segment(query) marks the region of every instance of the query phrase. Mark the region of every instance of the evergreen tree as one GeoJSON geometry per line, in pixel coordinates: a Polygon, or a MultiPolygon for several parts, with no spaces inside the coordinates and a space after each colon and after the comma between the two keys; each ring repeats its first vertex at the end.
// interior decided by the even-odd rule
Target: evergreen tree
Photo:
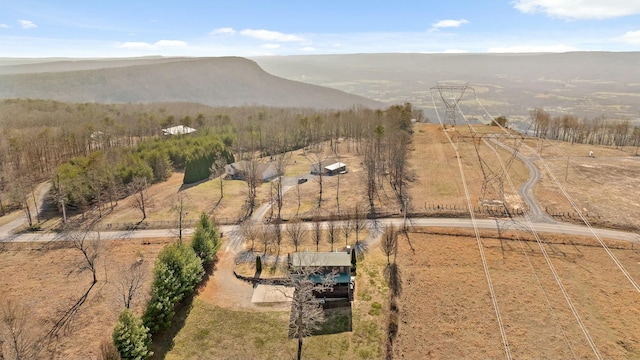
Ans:
{"type": "Polygon", "coordinates": [[[149,329],[143,325],[142,321],[134,316],[129,309],[124,309],[120,314],[112,335],[114,343],[122,359],[126,360],[130,359],[135,360],[147,359],[153,354],[149,349],[151,342],[151,337],[149,333],[149,329]]]}
{"type": "Polygon", "coordinates": [[[193,236],[191,245],[197,255],[201,260],[203,264],[207,264],[211,263],[220,247],[220,242],[217,229],[211,221],[206,213],[202,212],[194,233],[193,236]]]}
{"type": "Polygon", "coordinates": [[[200,259],[191,247],[184,245],[174,244],[166,247],[159,253],[154,270],[154,279],[151,291],[151,299],[143,316],[144,324],[153,332],[169,327],[174,314],[174,307],[187,295],[191,293],[204,274],[204,270],[200,259]]]}

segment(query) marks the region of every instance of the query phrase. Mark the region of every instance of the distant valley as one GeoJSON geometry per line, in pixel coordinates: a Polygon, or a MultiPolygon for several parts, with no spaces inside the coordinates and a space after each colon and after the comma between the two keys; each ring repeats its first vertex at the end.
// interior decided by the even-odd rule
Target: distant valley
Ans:
{"type": "MultiPolygon", "coordinates": [[[[619,53],[597,52],[576,52],[570,53],[527,54],[371,54],[262,57],[253,59],[267,72],[289,79],[334,88],[387,103],[410,102],[424,109],[427,116],[433,121],[437,121],[430,90],[439,81],[452,81],[468,82],[476,91],[466,93],[463,99],[462,108],[468,116],[482,118],[485,113],[476,100],[492,115],[501,115],[527,122],[529,109],[541,107],[553,114],[567,113],[590,118],[604,115],[608,119],[639,120],[640,116],[640,73],[638,69],[640,62],[640,52],[619,53]]],[[[436,106],[442,106],[441,100],[436,96],[436,106]]]]}
{"type": "Polygon", "coordinates": [[[436,122],[438,114],[443,117],[443,108],[439,93],[431,90],[439,83],[468,83],[470,88],[463,97],[461,108],[469,119],[487,122],[490,116],[505,115],[517,126],[524,127],[529,123],[529,110],[542,107],[553,115],[572,114],[585,118],[603,117],[607,119],[640,121],[640,74],[636,66],[640,61],[640,52],[617,53],[601,52],[575,52],[538,54],[370,54],[257,57],[251,60],[237,57],[205,58],[175,58],[149,57],[122,59],[16,59],[0,58],[0,98],[39,98],[70,102],[129,103],[172,102],[194,102],[212,106],[232,106],[255,105],[282,107],[347,109],[355,105],[377,108],[409,101],[422,110],[431,121],[436,122]],[[439,112],[435,112],[434,99],[439,112]]]}

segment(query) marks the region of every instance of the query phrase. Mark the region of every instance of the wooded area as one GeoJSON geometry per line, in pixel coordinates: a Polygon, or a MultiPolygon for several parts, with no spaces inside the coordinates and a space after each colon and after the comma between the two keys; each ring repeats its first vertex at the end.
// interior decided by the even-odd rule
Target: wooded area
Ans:
{"type": "Polygon", "coordinates": [[[0,102],[0,207],[3,215],[7,209],[24,209],[33,227],[30,205],[34,200],[34,186],[43,181],[52,180],[51,194],[62,214],[67,210],[83,212],[91,208],[99,212],[112,208],[124,196],[139,194],[141,211],[145,218],[143,191],[150,184],[165,180],[172,170],[185,170],[185,184],[207,177],[212,168],[222,173],[223,166],[212,166],[217,158],[223,158],[225,164],[240,159],[259,162],[294,149],[308,148],[311,154],[317,152],[326,142],[336,153],[338,139],[345,142],[347,151],[360,154],[372,153],[367,158],[367,186],[370,199],[385,178],[380,174],[387,174],[400,200],[406,180],[406,154],[410,140],[411,119],[423,120],[422,112],[412,108],[411,104],[396,105],[383,110],[373,110],[355,107],[345,111],[256,107],[216,108],[196,104],[180,103],[103,105],[94,103],[72,104],[53,101],[12,99],[0,102]],[[197,128],[197,133],[163,137],[161,129],[179,124],[197,128]]]}

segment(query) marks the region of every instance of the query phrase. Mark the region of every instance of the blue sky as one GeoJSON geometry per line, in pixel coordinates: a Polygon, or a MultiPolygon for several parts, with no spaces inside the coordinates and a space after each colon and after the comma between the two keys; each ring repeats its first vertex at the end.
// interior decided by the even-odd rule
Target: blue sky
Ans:
{"type": "Polygon", "coordinates": [[[154,55],[175,56],[241,56],[405,52],[425,53],[464,52],[480,53],[505,52],[624,51],[640,51],[640,0],[489,0],[485,1],[449,0],[397,0],[393,1],[325,0],[264,0],[156,1],[136,0],[120,1],[64,0],[56,1],[0,0],[0,57],[120,57],[154,55]]]}

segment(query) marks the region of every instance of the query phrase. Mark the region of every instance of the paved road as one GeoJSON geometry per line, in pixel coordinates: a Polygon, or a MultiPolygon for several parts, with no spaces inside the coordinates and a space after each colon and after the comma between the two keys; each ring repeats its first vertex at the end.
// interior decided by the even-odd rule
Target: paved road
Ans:
{"type": "MultiPolygon", "coordinates": [[[[131,231],[100,231],[100,239],[130,239],[172,237],[176,235],[176,230],[170,229],[147,229],[131,231]]],[[[533,227],[537,232],[592,236],[591,229],[584,226],[562,223],[533,222],[533,227]]],[[[426,227],[467,228],[472,228],[471,219],[447,218],[411,218],[406,221],[413,226],[426,227]]],[[[65,240],[64,234],[55,233],[23,233],[1,238],[0,241],[13,242],[38,242],[61,241],[65,240]]],[[[640,243],[640,234],[614,230],[593,228],[603,238],[630,241],[640,243]]],[[[497,229],[497,221],[489,219],[479,219],[475,222],[480,229],[497,229]]],[[[224,225],[219,227],[225,238],[238,237],[235,225],[224,225]]],[[[393,224],[401,227],[404,219],[394,218],[392,219],[378,219],[377,221],[380,225],[393,224]]],[[[516,217],[512,227],[528,230],[529,227],[524,219],[516,217]]],[[[236,253],[240,250],[237,246],[240,241],[233,241],[235,246],[229,249],[236,253]]],[[[193,229],[185,229],[182,233],[188,236],[192,233],[193,229]]],[[[310,223],[305,223],[309,230],[314,225],[310,223]]],[[[501,223],[501,229],[505,229],[505,225],[501,223]]],[[[94,236],[99,235],[94,232],[94,236]]]]}
{"type": "MultiPolygon", "coordinates": [[[[519,190],[523,200],[527,205],[529,209],[529,216],[532,222],[541,223],[556,223],[556,220],[548,216],[541,208],[538,202],[533,195],[532,190],[534,186],[538,183],[541,177],[541,173],[537,166],[533,163],[531,159],[525,156],[521,152],[516,153],[517,158],[523,162],[527,167],[529,169],[530,175],[529,179],[522,186],[519,190]]],[[[491,141],[512,153],[515,152],[513,148],[501,142],[492,137],[491,141]]]]}

